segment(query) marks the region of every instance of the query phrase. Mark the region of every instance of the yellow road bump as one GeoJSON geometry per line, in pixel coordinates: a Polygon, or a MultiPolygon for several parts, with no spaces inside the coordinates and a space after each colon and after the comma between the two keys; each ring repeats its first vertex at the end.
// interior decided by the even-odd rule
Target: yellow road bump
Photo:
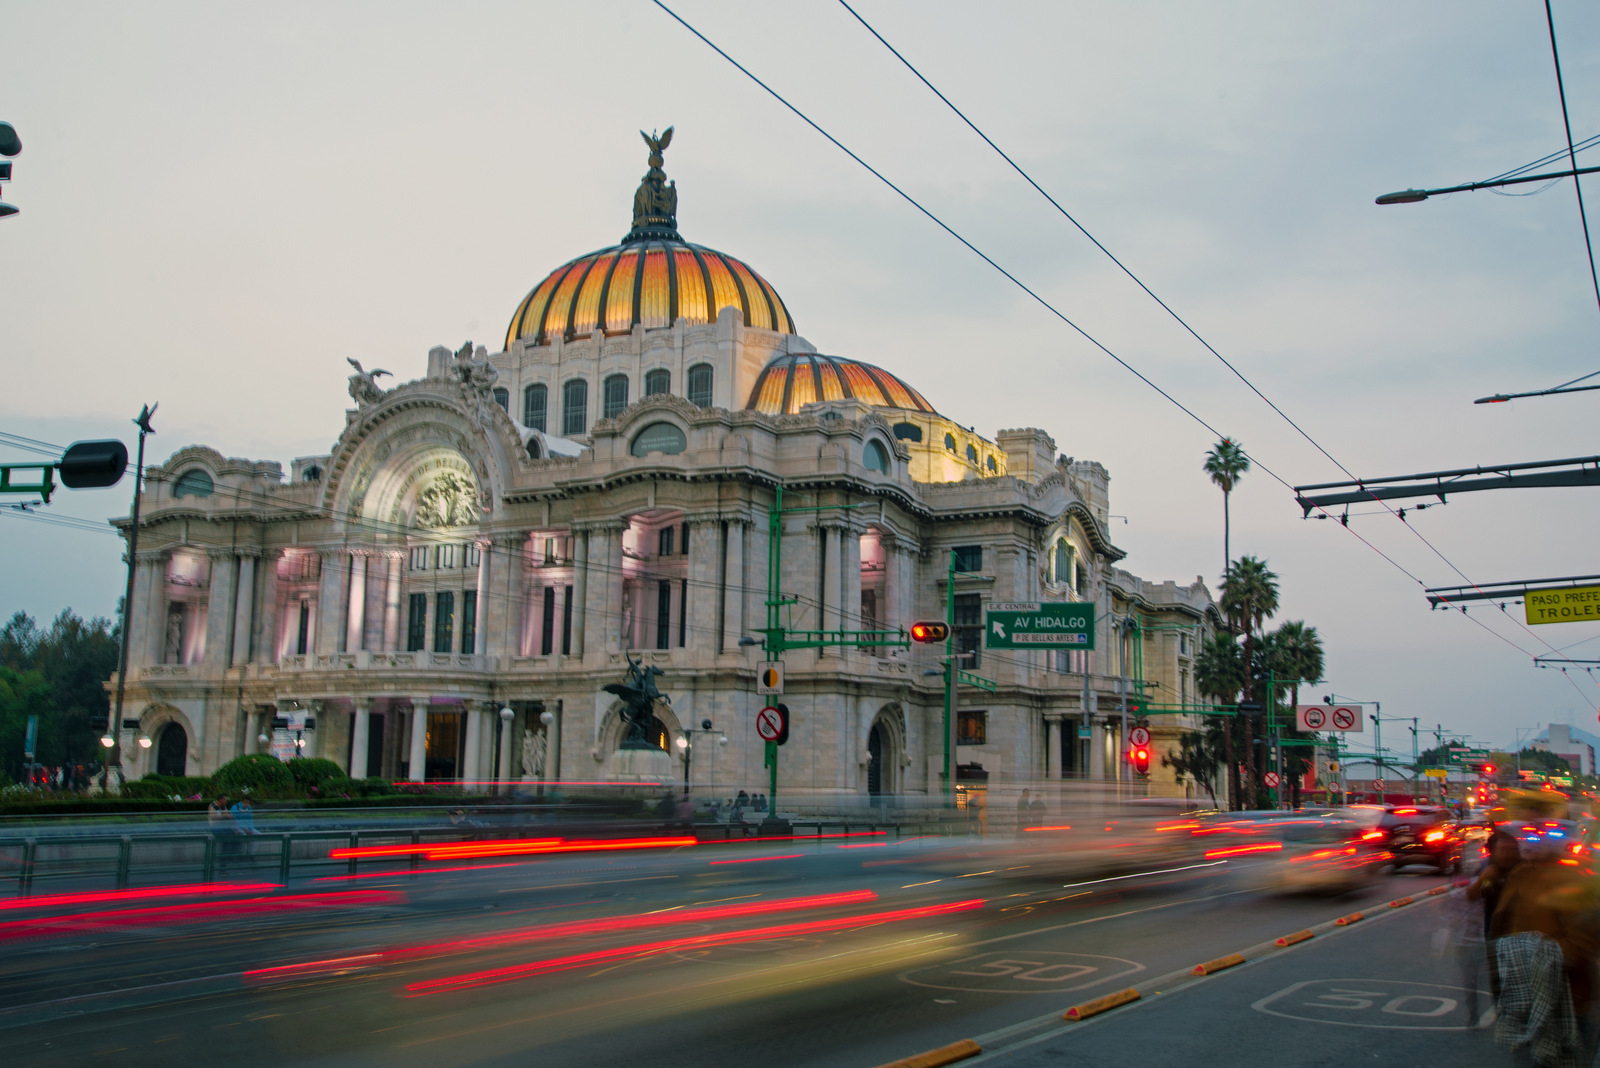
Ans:
{"type": "Polygon", "coordinates": [[[1434,896],[1450,892],[1451,886],[1447,885],[1441,885],[1430,889],[1426,892],[1428,896],[1434,896]]]}
{"type": "Polygon", "coordinates": [[[949,1045],[881,1065],[878,1068],[937,1068],[964,1060],[982,1052],[981,1047],[969,1038],[949,1045]]]}
{"type": "Polygon", "coordinates": [[[1209,975],[1245,963],[1246,958],[1241,953],[1235,953],[1194,966],[1191,974],[1197,976],[1209,975]]]}
{"type": "Polygon", "coordinates": [[[1282,947],[1291,945],[1311,939],[1314,934],[1309,930],[1304,930],[1275,939],[1275,945],[1282,947]]]}
{"type": "Polygon", "coordinates": [[[1335,925],[1340,926],[1347,926],[1359,922],[1364,919],[1364,914],[1358,911],[1339,918],[1334,921],[1335,925]]]}
{"type": "Polygon", "coordinates": [[[1390,902],[1388,907],[1393,908],[1398,908],[1414,903],[1414,898],[1410,896],[1406,896],[1390,902]]]}
{"type": "Polygon", "coordinates": [[[1140,999],[1141,995],[1137,989],[1130,988],[1069,1008],[1063,1015],[1063,1019],[1074,1021],[1082,1020],[1140,999]]]}

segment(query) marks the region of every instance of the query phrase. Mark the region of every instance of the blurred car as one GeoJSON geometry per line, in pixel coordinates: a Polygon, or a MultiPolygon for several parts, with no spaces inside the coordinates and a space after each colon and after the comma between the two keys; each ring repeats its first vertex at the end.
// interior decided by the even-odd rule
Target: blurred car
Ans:
{"type": "Polygon", "coordinates": [[[1365,889],[1375,884],[1392,860],[1391,854],[1381,843],[1366,837],[1368,826],[1354,819],[1336,815],[1278,818],[1262,828],[1263,835],[1281,844],[1281,849],[1264,856],[1260,884],[1265,889],[1281,893],[1311,893],[1344,894],[1365,889]]]}
{"type": "Polygon", "coordinates": [[[1341,812],[1363,827],[1362,840],[1387,850],[1395,870],[1414,864],[1425,864],[1443,873],[1453,873],[1461,869],[1466,840],[1451,811],[1441,807],[1406,805],[1356,805],[1341,812]]]}
{"type": "Polygon", "coordinates": [[[1590,872],[1596,867],[1596,854],[1600,844],[1595,838],[1595,828],[1579,821],[1550,819],[1535,820],[1515,820],[1500,824],[1498,829],[1511,833],[1522,843],[1525,857],[1530,849],[1546,846],[1558,854],[1561,863],[1579,867],[1590,872]]]}

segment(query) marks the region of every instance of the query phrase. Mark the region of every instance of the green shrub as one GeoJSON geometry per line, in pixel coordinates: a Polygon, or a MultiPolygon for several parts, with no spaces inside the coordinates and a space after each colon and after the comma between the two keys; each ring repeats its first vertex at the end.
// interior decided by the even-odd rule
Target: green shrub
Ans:
{"type": "Polygon", "coordinates": [[[397,795],[399,792],[391,781],[380,778],[369,778],[353,781],[358,796],[365,797],[388,796],[397,795]]]}
{"type": "Polygon", "coordinates": [[[210,779],[214,792],[239,796],[247,791],[254,797],[279,797],[295,793],[295,777],[287,766],[269,754],[251,754],[238,757],[219,768],[210,779]]]}
{"type": "Polygon", "coordinates": [[[296,786],[302,790],[307,791],[329,780],[346,778],[345,774],[338,764],[331,760],[320,758],[292,758],[285,765],[291,774],[296,786]]]}

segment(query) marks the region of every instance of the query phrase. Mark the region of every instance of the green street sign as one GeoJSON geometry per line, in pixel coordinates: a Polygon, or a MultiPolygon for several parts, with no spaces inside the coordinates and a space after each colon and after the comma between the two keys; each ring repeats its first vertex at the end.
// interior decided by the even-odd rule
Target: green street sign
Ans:
{"type": "Polygon", "coordinates": [[[1487,761],[1489,754],[1488,750],[1459,747],[1449,747],[1446,752],[1446,762],[1452,764],[1477,763],[1487,761]]]}
{"type": "Polygon", "coordinates": [[[1094,650],[1094,606],[1088,603],[1013,602],[986,604],[985,635],[985,649],[1019,649],[1060,648],[1094,650]]]}

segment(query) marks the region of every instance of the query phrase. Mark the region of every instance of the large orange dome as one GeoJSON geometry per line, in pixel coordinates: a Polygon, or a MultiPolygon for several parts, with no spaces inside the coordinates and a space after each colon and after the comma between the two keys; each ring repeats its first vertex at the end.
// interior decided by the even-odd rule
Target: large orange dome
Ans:
{"type": "Polygon", "coordinates": [[[739,309],[747,326],[789,334],[796,331],[783,301],[767,281],[742,261],[713,249],[655,235],[582,256],[555,269],[522,300],[510,321],[505,347],[520,339],[536,345],[548,344],[557,337],[568,340],[586,337],[597,327],[609,334],[628,333],[636,323],[649,328],[668,327],[680,318],[692,324],[714,321],[725,306],[739,309]]]}

